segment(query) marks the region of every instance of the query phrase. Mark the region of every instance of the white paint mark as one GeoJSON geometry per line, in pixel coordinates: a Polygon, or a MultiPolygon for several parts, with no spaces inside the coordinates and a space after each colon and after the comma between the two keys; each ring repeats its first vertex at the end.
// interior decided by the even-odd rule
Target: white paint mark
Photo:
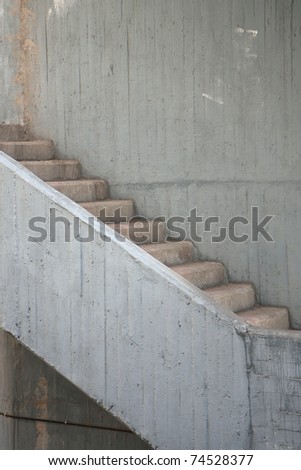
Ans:
{"type": "Polygon", "coordinates": [[[240,34],[244,34],[245,30],[243,28],[237,27],[236,29],[235,27],[235,32],[236,32],[240,34]]]}
{"type": "Polygon", "coordinates": [[[202,93],[202,95],[203,97],[208,99],[218,104],[224,104],[224,100],[223,102],[222,98],[218,97],[215,98],[208,94],[204,93],[202,93]]]}
{"type": "Polygon", "coordinates": [[[247,34],[255,38],[258,34],[258,30],[251,30],[253,29],[246,30],[243,28],[237,27],[233,30],[237,33],[242,35],[243,34],[247,34]]]}
{"type": "Polygon", "coordinates": [[[252,35],[250,36],[256,37],[258,35],[258,31],[256,30],[247,30],[247,32],[246,30],[247,34],[252,35]]]}
{"type": "Polygon", "coordinates": [[[76,0],[54,0],[54,6],[55,12],[59,15],[64,15],[68,13],[73,6],[76,0]]]}
{"type": "Polygon", "coordinates": [[[249,59],[256,59],[257,57],[257,53],[251,52],[252,47],[246,47],[245,50],[245,57],[249,59]]]}
{"type": "Polygon", "coordinates": [[[248,59],[257,59],[257,54],[255,53],[250,53],[246,51],[245,57],[248,59]]]}

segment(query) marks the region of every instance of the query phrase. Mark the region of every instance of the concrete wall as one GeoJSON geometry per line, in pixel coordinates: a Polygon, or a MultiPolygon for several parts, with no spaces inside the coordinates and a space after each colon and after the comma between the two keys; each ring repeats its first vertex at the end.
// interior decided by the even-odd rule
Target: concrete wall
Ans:
{"type": "Polygon", "coordinates": [[[299,54],[301,43],[301,4],[292,0],[180,0],[46,0],[42,2],[27,0],[27,8],[34,13],[31,17],[32,39],[38,49],[37,55],[29,64],[29,78],[26,101],[31,105],[27,110],[35,135],[53,138],[62,157],[78,157],[83,164],[87,175],[97,175],[109,179],[114,196],[134,196],[140,212],[147,216],[188,214],[190,209],[197,207],[201,216],[221,216],[221,227],[234,215],[250,216],[251,206],[260,206],[260,215],[276,215],[268,228],[276,243],[264,242],[235,244],[229,240],[213,245],[208,234],[198,248],[204,258],[217,258],[228,266],[231,281],[250,280],[256,285],[262,303],[289,305],[293,327],[301,327],[301,307],[298,281],[301,274],[300,227],[301,65],[299,54]]]}
{"type": "Polygon", "coordinates": [[[0,62],[1,76],[0,99],[0,123],[11,124],[23,124],[23,90],[21,72],[22,55],[21,50],[21,31],[20,10],[21,0],[0,0],[0,62]]]}
{"type": "Polygon", "coordinates": [[[261,332],[255,334],[251,332],[246,340],[248,345],[248,364],[249,370],[252,431],[252,449],[301,449],[301,376],[300,372],[301,352],[301,332],[261,332]]]}
{"type": "Polygon", "coordinates": [[[0,330],[0,449],[12,450],[29,449],[58,449],[62,450],[79,449],[138,449],[148,449],[149,447],[123,425],[53,369],[27,349],[6,332],[0,330]]]}
{"type": "MultiPolygon", "coordinates": [[[[200,291],[130,242],[116,239],[113,232],[96,221],[94,228],[95,241],[81,244],[73,238],[66,243],[64,231],[58,228],[55,244],[47,238],[42,242],[28,242],[28,236],[36,235],[27,226],[32,217],[45,216],[48,222],[50,207],[70,221],[71,233],[77,216],[81,235],[85,236],[91,224],[90,214],[31,174],[18,163],[0,153],[0,211],[2,218],[0,229],[0,278],[1,292],[0,325],[12,334],[66,378],[156,448],[167,449],[301,449],[300,413],[301,381],[300,359],[301,349],[301,332],[275,332],[253,329],[245,324],[236,316],[210,300],[200,291]]],[[[0,335],[0,353],[4,366],[0,370],[0,404],[13,415],[26,411],[36,416],[59,416],[76,415],[84,424],[92,411],[97,424],[112,423],[112,417],[102,411],[96,419],[96,405],[82,396],[75,414],[73,404],[79,392],[38,360],[33,368],[34,359],[8,336],[0,335]],[[30,364],[32,368],[30,380],[22,387],[9,366],[16,359],[13,370],[16,374],[30,364]],[[49,396],[57,397],[55,403],[45,406],[46,389],[49,396]],[[42,407],[36,407],[37,398],[41,398],[42,407]],[[70,403],[67,408],[63,402],[68,396],[70,403]],[[13,403],[11,397],[12,386],[15,393],[13,403]],[[64,389],[67,393],[59,404],[64,389]],[[18,354],[12,354],[12,344],[18,354]]],[[[21,442],[25,431],[37,440],[37,422],[13,421],[11,433],[6,418],[0,418],[0,436],[5,435],[4,445],[12,446],[10,439],[13,434],[21,442]]],[[[119,434],[111,439],[99,429],[103,445],[140,445],[133,435],[123,442],[119,434]]],[[[52,446],[61,446],[59,427],[42,429],[40,444],[46,446],[43,436],[52,435],[52,446]]],[[[85,445],[92,446],[96,437],[87,430],[85,445]]],[[[80,432],[70,428],[68,438],[78,439],[80,432]]]]}
{"type": "Polygon", "coordinates": [[[0,274],[1,296],[0,325],[80,389],[103,406],[153,446],[163,449],[217,449],[230,448],[247,449],[250,444],[250,422],[245,347],[242,333],[246,327],[235,315],[217,306],[201,292],[131,242],[115,240],[113,231],[96,221],[94,242],[80,243],[72,236],[70,242],[65,242],[63,230],[58,229],[55,244],[47,238],[44,242],[29,242],[27,237],[37,235],[28,228],[31,217],[45,216],[48,221],[50,208],[54,208],[70,221],[72,234],[75,220],[78,216],[81,236],[85,235],[91,223],[89,213],[41,181],[13,160],[0,153],[0,211],[3,219],[0,228],[0,274]]]}

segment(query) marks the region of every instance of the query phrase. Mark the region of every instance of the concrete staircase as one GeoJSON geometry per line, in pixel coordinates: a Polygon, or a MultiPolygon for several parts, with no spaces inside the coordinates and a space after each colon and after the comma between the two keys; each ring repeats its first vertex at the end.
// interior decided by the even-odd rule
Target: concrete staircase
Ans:
{"type": "Polygon", "coordinates": [[[55,158],[55,150],[52,140],[32,140],[24,127],[20,126],[0,126],[0,150],[21,162],[28,169],[55,189],[81,205],[94,216],[109,224],[117,231],[139,245],[147,252],[158,260],[171,268],[174,272],[202,290],[215,301],[237,314],[241,319],[250,324],[257,327],[279,330],[289,329],[289,321],[288,310],[284,308],[258,305],[256,301],[256,295],[253,285],[249,283],[228,283],[225,267],[220,262],[206,261],[199,261],[196,256],[192,241],[187,240],[181,241],[173,241],[168,237],[165,222],[158,220],[147,220],[136,215],[134,201],[130,199],[110,199],[109,187],[107,182],[101,179],[88,179],[82,178],[81,165],[77,160],[59,160],[55,158]]]}

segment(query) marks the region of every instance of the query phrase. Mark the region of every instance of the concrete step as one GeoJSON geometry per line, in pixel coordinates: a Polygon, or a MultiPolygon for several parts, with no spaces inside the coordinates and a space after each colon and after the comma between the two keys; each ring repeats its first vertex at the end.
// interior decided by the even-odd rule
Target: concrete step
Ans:
{"type": "Polygon", "coordinates": [[[162,221],[142,220],[137,219],[137,220],[128,223],[112,224],[107,224],[112,228],[123,236],[129,239],[138,245],[144,245],[152,243],[158,243],[160,244],[165,242],[167,235],[166,223],[162,221]]]}
{"type": "Polygon", "coordinates": [[[229,284],[211,288],[205,290],[204,292],[217,302],[228,308],[234,312],[238,312],[240,311],[249,309],[253,307],[255,303],[255,293],[253,285],[245,283],[241,284],[229,284]]]}
{"type": "Polygon", "coordinates": [[[41,161],[50,160],[54,158],[55,153],[55,149],[52,140],[36,140],[34,141],[28,141],[8,142],[0,141],[0,151],[2,151],[13,158],[19,161],[41,161]]]}
{"type": "Polygon", "coordinates": [[[81,166],[79,162],[75,160],[50,160],[48,161],[39,162],[35,161],[23,161],[22,164],[40,178],[45,181],[68,180],[78,180],[81,176],[81,166]]]}
{"type": "Polygon", "coordinates": [[[196,286],[201,289],[202,289],[218,285],[225,282],[225,270],[223,265],[219,263],[215,262],[194,262],[196,263],[191,263],[180,266],[176,266],[172,268],[172,270],[196,286]]]}
{"type": "Polygon", "coordinates": [[[56,181],[50,182],[48,184],[58,191],[62,193],[71,199],[76,202],[89,202],[106,199],[109,197],[109,187],[107,182],[103,180],[99,179],[79,179],[81,180],[61,181],[56,181]]]}
{"type": "Polygon", "coordinates": [[[285,308],[268,307],[260,306],[253,309],[238,313],[239,317],[248,323],[256,327],[279,330],[285,330],[289,329],[289,317],[288,310],[285,308]]]}
{"type": "Polygon", "coordinates": [[[23,125],[7,124],[0,124],[0,141],[23,141],[28,139],[28,131],[27,127],[23,125]]]}
{"type": "Polygon", "coordinates": [[[105,201],[100,201],[81,203],[80,205],[96,217],[106,223],[122,222],[126,222],[134,217],[135,209],[133,200],[103,200],[105,201]]]}
{"type": "Polygon", "coordinates": [[[144,250],[157,259],[161,262],[168,266],[172,266],[179,265],[193,261],[194,257],[194,253],[193,246],[192,242],[188,241],[182,241],[180,242],[169,242],[157,244],[152,244],[144,246],[144,250]]]}

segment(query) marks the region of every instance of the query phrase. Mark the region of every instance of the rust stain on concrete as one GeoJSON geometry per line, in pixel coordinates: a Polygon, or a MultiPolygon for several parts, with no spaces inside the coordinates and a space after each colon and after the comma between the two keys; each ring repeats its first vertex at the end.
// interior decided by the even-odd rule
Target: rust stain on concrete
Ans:
{"type": "MultiPolygon", "coordinates": [[[[35,405],[37,412],[37,418],[45,420],[49,419],[48,418],[48,383],[45,377],[40,377],[37,384],[35,391],[35,405]]],[[[36,443],[35,450],[41,450],[48,448],[49,441],[48,424],[44,422],[36,422],[36,443]]]]}
{"type": "Polygon", "coordinates": [[[18,16],[18,23],[19,29],[16,35],[10,38],[10,41],[14,43],[13,51],[18,68],[15,79],[15,83],[20,86],[20,92],[16,95],[15,102],[17,106],[23,108],[24,124],[29,126],[31,121],[30,117],[28,97],[31,86],[30,81],[31,74],[29,68],[33,68],[37,65],[38,47],[30,37],[31,31],[35,23],[36,15],[28,6],[28,0],[15,0],[11,10],[12,15],[18,16]]]}

